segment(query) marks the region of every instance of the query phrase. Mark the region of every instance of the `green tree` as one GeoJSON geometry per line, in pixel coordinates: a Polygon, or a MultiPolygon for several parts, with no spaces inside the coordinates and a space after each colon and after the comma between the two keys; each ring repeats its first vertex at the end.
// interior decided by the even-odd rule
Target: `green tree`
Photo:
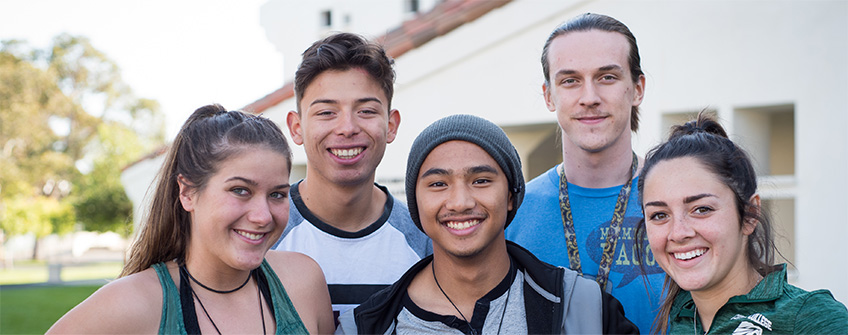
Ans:
{"type": "Polygon", "coordinates": [[[35,49],[20,41],[0,41],[0,167],[0,227],[7,236],[34,232],[37,237],[70,231],[78,222],[87,230],[103,231],[111,230],[126,234],[132,206],[120,183],[120,169],[164,142],[164,119],[155,100],[137,98],[122,80],[118,66],[83,37],[64,34],[55,37],[51,46],[43,50],[35,49]]]}

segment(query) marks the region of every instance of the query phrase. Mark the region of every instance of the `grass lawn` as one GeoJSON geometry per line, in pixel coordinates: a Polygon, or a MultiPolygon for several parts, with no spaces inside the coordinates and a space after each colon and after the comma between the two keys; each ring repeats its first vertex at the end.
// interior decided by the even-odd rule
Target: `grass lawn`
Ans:
{"type": "Polygon", "coordinates": [[[21,288],[8,288],[0,289],[0,334],[42,334],[47,331],[52,324],[68,311],[89,296],[101,286],[64,286],[21,288]]]}
{"type": "MultiPolygon", "coordinates": [[[[116,278],[122,269],[123,262],[104,262],[81,265],[67,266],[62,267],[61,277],[63,281],[70,281],[107,278],[112,279],[116,278]]],[[[35,283],[42,283],[47,281],[48,277],[48,270],[46,265],[43,263],[28,263],[16,264],[15,268],[11,269],[4,269],[0,270],[0,285],[35,283]]]]}

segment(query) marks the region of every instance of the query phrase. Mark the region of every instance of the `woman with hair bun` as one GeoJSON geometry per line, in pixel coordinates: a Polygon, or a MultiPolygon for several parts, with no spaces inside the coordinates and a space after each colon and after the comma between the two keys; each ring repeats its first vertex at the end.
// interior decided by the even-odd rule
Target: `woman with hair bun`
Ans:
{"type": "Polygon", "coordinates": [[[86,333],[122,334],[127,333],[192,334],[281,334],[332,333],[334,329],[329,296],[321,268],[310,258],[299,253],[268,251],[281,235],[288,220],[291,159],[291,152],[281,130],[271,120],[237,111],[228,111],[219,105],[209,105],[197,109],[185,123],[171,146],[159,175],[150,210],[130,251],[120,278],[102,287],[56,322],[48,332],[81,334],[86,333]]]}
{"type": "Polygon", "coordinates": [[[637,229],[637,242],[646,234],[654,257],[666,273],[665,298],[653,327],[654,333],[694,334],[789,334],[810,333],[821,334],[844,333],[848,328],[848,311],[845,306],[834,299],[828,290],[806,291],[787,283],[786,264],[774,265],[775,248],[771,221],[762,208],[754,170],[748,155],[729,139],[725,131],[713,117],[702,112],[696,120],[674,127],[669,140],[648,152],[638,188],[645,217],[637,229]]]}

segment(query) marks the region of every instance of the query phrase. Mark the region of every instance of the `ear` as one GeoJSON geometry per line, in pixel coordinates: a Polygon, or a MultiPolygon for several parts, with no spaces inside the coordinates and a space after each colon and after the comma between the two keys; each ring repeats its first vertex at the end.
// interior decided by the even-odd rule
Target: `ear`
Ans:
{"type": "Polygon", "coordinates": [[[509,196],[508,197],[508,203],[507,210],[509,211],[513,210],[514,206],[513,201],[514,194],[510,191],[508,191],[509,196]]]}
{"type": "MultiPolygon", "coordinates": [[[[761,200],[759,194],[755,194],[751,196],[748,202],[750,207],[750,212],[754,212],[757,217],[760,215],[761,207],[761,200]]],[[[748,219],[743,221],[742,228],[742,233],[745,235],[749,235],[753,233],[759,223],[759,221],[753,218],[748,219]]]]}
{"type": "Polygon", "coordinates": [[[551,89],[549,89],[548,85],[543,83],[542,86],[543,95],[547,109],[551,112],[556,112],[556,105],[553,103],[551,95],[551,89]]]}
{"type": "Polygon", "coordinates": [[[632,106],[638,106],[642,103],[645,91],[646,79],[644,75],[640,75],[638,79],[635,83],[634,91],[634,96],[632,106]]]}
{"type": "Polygon", "coordinates": [[[187,180],[180,174],[177,179],[178,179],[179,193],[179,199],[183,208],[187,212],[192,212],[196,193],[195,190],[187,180]]]}
{"type": "Polygon", "coordinates": [[[301,120],[301,116],[297,112],[292,110],[287,115],[286,119],[287,125],[291,135],[293,142],[298,145],[302,145],[303,143],[302,129],[301,120]]]}
{"type": "Polygon", "coordinates": [[[399,111],[396,109],[389,110],[388,121],[387,143],[392,143],[396,137],[397,132],[401,119],[399,111]]]}

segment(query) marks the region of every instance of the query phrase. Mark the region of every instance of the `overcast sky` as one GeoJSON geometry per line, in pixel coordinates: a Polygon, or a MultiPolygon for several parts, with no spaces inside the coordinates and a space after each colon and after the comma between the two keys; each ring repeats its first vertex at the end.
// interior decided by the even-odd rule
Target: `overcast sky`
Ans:
{"type": "Polygon", "coordinates": [[[0,0],[0,40],[22,39],[39,48],[47,47],[53,36],[63,32],[88,37],[96,48],[103,52],[121,67],[124,80],[130,85],[138,96],[158,100],[167,118],[167,133],[170,140],[191,112],[202,105],[217,102],[229,109],[238,109],[282,86],[282,56],[267,39],[259,21],[259,8],[266,0],[225,1],[221,0],[158,0],[134,1],[78,0],[0,0]]]}

